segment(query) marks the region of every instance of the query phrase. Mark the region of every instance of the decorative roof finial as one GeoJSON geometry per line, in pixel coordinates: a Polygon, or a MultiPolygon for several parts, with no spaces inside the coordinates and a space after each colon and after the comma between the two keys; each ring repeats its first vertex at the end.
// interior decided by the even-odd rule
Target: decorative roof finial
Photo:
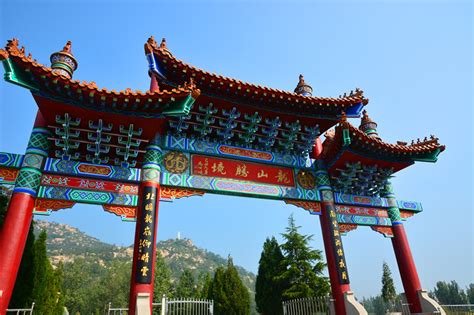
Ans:
{"type": "Polygon", "coordinates": [[[165,38],[162,38],[162,40],[160,44],[160,48],[163,49],[167,49],[166,40],[165,38]]]}
{"type": "Polygon", "coordinates": [[[71,47],[71,41],[67,41],[66,45],[63,48],[62,52],[66,52],[67,53],[72,54],[71,47]]]}
{"type": "Polygon", "coordinates": [[[299,77],[299,81],[297,86],[294,91],[296,93],[303,96],[312,96],[312,91],[313,91],[312,87],[306,84],[304,80],[304,78],[302,74],[300,74],[299,77]]]}
{"type": "Polygon", "coordinates": [[[362,131],[367,135],[375,138],[380,139],[377,132],[377,123],[376,123],[368,116],[368,112],[364,109],[362,113],[363,114],[359,128],[362,131]]]}
{"type": "Polygon", "coordinates": [[[58,74],[67,78],[71,79],[74,71],[77,69],[78,65],[77,61],[73,55],[71,49],[71,41],[68,41],[61,51],[53,53],[50,58],[51,64],[52,72],[58,74]]]}

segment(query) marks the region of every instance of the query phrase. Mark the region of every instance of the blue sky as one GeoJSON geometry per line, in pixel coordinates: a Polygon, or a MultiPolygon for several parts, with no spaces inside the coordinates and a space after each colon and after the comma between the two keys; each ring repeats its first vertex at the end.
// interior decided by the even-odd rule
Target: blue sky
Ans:
{"type": "MultiPolygon", "coordinates": [[[[470,1],[287,1],[196,2],[124,1],[7,1],[0,3],[1,42],[16,36],[38,62],[49,65],[49,55],[70,40],[79,65],[74,77],[80,80],[95,81],[99,86],[117,90],[127,88],[146,90],[150,84],[142,45],[149,36],[166,37],[169,49],[179,58],[198,67],[224,75],[280,89],[293,90],[301,72],[318,96],[336,96],[360,86],[371,101],[366,108],[379,126],[379,134],[386,141],[406,140],[436,134],[447,148],[436,164],[418,164],[399,173],[393,181],[398,199],[422,201],[425,211],[406,222],[406,229],[423,287],[431,290],[437,280],[455,280],[463,286],[474,281],[473,223],[473,131],[472,127],[473,47],[473,8],[470,1]]],[[[158,240],[176,237],[178,231],[200,246],[225,256],[231,253],[236,263],[256,272],[262,245],[266,237],[274,235],[280,240],[289,216],[293,212],[303,234],[314,234],[311,246],[323,249],[318,217],[282,202],[211,195],[207,194],[160,205],[158,240]]],[[[343,239],[353,292],[359,297],[379,294],[383,260],[390,265],[398,290],[402,288],[390,240],[366,228],[361,227],[343,239]]],[[[0,86],[0,151],[24,153],[37,107],[28,91],[1,81],[0,86]]],[[[73,209],[61,211],[46,219],[72,225],[106,242],[128,245],[133,242],[134,224],[127,223],[95,206],[76,205],[73,209]]]]}

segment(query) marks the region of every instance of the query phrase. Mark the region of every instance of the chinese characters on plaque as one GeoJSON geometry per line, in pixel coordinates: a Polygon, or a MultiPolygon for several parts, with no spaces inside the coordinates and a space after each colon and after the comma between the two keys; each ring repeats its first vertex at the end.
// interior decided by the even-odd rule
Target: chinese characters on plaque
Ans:
{"type": "Polygon", "coordinates": [[[295,181],[293,169],[289,168],[242,161],[197,155],[192,155],[192,167],[191,171],[192,175],[197,175],[215,177],[234,179],[269,184],[294,187],[295,185],[295,181]]]}
{"type": "Polygon", "coordinates": [[[338,226],[336,213],[335,208],[331,205],[325,205],[326,211],[325,211],[329,221],[330,227],[332,247],[333,247],[336,266],[338,272],[339,278],[341,284],[348,284],[350,283],[347,269],[346,265],[344,252],[341,240],[341,237],[338,226]]]}
{"type": "Polygon", "coordinates": [[[143,190],[143,196],[142,203],[140,228],[138,240],[138,259],[136,267],[136,282],[144,284],[150,284],[152,280],[151,271],[152,273],[153,253],[153,245],[155,241],[154,228],[155,217],[156,197],[157,191],[156,187],[149,186],[145,186],[143,190]]]}

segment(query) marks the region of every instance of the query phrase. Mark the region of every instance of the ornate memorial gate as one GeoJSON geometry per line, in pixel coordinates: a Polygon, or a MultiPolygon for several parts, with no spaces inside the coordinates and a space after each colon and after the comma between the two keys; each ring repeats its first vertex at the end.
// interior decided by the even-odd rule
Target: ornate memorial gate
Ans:
{"type": "Polygon", "coordinates": [[[71,79],[78,64],[71,51],[70,42],[60,51],[51,55],[51,68],[38,64],[13,38],[0,53],[5,70],[5,80],[30,90],[38,106],[37,116],[25,155],[0,153],[0,183],[11,187],[12,193],[6,218],[0,234],[0,311],[5,310],[10,298],[33,214],[46,214],[82,203],[96,204],[128,221],[136,221],[136,229],[129,306],[131,314],[150,314],[153,292],[154,263],[159,201],[212,193],[281,200],[320,216],[320,220],[336,313],[341,314],[366,313],[353,296],[341,236],[359,226],[368,226],[392,240],[406,295],[413,313],[431,312],[436,305],[422,290],[404,230],[403,221],[423,210],[420,203],[395,199],[389,179],[395,173],[419,161],[435,162],[438,155],[444,148],[435,137],[411,143],[388,144],[382,141],[376,131],[377,124],[370,120],[365,110],[359,128],[352,126],[346,119],[359,117],[368,100],[359,89],[336,98],[314,97],[310,86],[301,77],[294,93],[255,85],[209,73],[178,60],[169,51],[164,40],[159,45],[151,38],[144,44],[151,82],[148,92],[99,89],[95,83],[81,82],[71,79]],[[326,136],[323,144],[319,137],[324,131],[326,136]]]}

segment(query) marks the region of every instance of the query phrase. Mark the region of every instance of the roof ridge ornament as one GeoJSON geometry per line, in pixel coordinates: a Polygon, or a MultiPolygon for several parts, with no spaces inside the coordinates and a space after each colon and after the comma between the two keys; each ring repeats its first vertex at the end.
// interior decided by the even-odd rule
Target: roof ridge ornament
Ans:
{"type": "Polygon", "coordinates": [[[313,90],[311,86],[305,83],[304,78],[304,77],[301,73],[299,76],[299,81],[294,91],[296,93],[303,96],[312,96],[312,92],[313,90]]]}
{"type": "Polygon", "coordinates": [[[414,147],[433,144],[435,145],[439,145],[438,138],[433,135],[430,135],[429,140],[428,137],[426,137],[422,140],[421,140],[418,138],[416,142],[416,144],[414,140],[412,140],[410,145],[408,146],[414,147]]]}

